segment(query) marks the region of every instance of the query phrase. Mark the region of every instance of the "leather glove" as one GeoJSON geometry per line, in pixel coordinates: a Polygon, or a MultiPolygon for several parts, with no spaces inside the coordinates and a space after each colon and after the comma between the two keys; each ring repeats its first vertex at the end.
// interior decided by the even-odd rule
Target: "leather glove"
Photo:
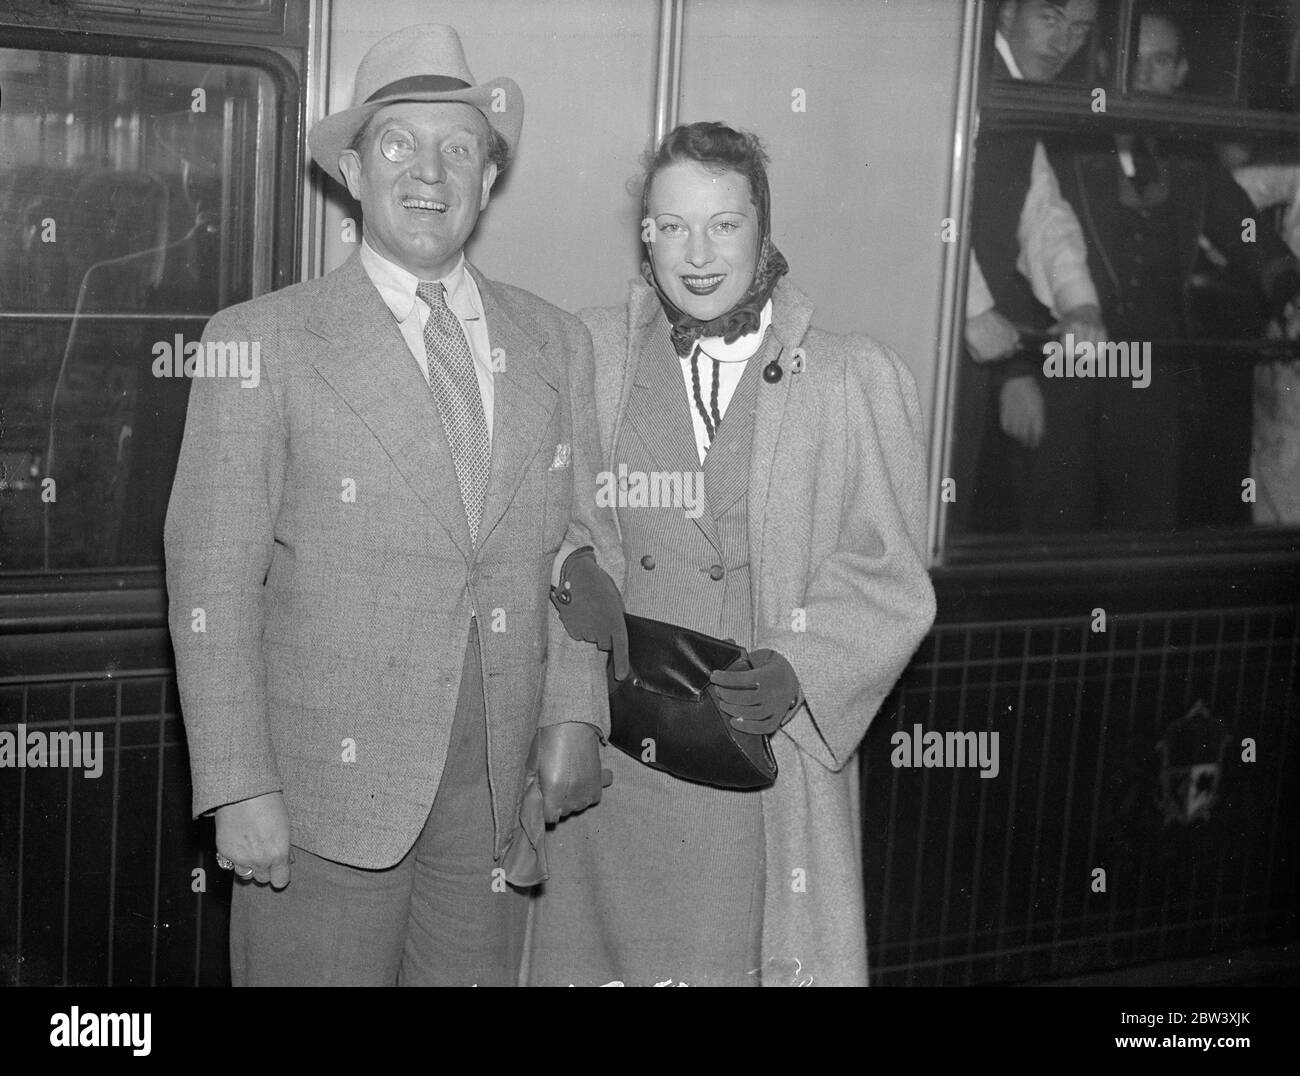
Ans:
{"type": "Polygon", "coordinates": [[[622,599],[614,582],[598,564],[592,547],[585,546],[576,550],[566,558],[561,568],[559,587],[551,587],[551,599],[568,634],[574,639],[595,643],[600,650],[612,653],[615,679],[622,680],[629,673],[628,639],[622,599]]]}
{"type": "Polygon", "coordinates": [[[710,689],[723,713],[731,719],[730,724],[738,731],[755,735],[773,733],[792,717],[802,695],[796,672],[779,652],[767,649],[760,649],[740,658],[727,669],[715,671],[710,678],[710,689]]]}
{"type": "Polygon", "coordinates": [[[599,802],[602,796],[602,789],[612,784],[612,772],[601,768],[599,734],[594,726],[580,722],[566,722],[538,729],[538,779],[542,796],[545,823],[550,824],[599,802]]]}
{"type": "Polygon", "coordinates": [[[525,784],[518,811],[516,825],[502,859],[506,882],[516,887],[529,888],[547,880],[549,876],[545,843],[544,807],[538,772],[538,753],[541,734],[540,728],[532,741],[525,766],[525,784]]]}

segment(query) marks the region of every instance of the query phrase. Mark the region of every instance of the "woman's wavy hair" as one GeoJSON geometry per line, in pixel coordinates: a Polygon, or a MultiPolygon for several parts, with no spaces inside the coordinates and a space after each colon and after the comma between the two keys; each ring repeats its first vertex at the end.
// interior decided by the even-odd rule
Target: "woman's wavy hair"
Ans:
{"type": "Polygon", "coordinates": [[[733,171],[746,177],[749,182],[751,199],[757,206],[767,186],[767,171],[768,157],[758,137],[752,133],[739,131],[717,121],[702,121],[675,127],[664,139],[657,150],[647,152],[642,159],[643,172],[641,193],[643,210],[647,208],[651,184],[656,174],[667,166],[682,162],[694,162],[715,173],[733,171]]]}

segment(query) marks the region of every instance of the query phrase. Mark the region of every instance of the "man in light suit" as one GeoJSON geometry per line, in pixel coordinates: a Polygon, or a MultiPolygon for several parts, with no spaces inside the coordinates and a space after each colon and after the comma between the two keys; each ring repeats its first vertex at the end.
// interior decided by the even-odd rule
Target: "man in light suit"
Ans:
{"type": "MultiPolygon", "coordinates": [[[[236,870],[231,929],[232,979],[239,984],[513,984],[517,979],[527,899],[505,880],[535,881],[544,868],[518,868],[525,769],[536,772],[549,821],[600,800],[599,738],[607,713],[603,657],[567,636],[547,601],[561,543],[594,546],[604,564],[621,557],[611,522],[595,510],[596,431],[591,340],[580,322],[525,291],[485,279],[461,253],[521,132],[523,96],[510,78],[476,85],[452,28],[416,25],[378,42],[359,65],[353,107],[323,118],[308,135],[313,158],[362,203],[365,238],[356,256],[327,276],[222,311],[206,327],[204,344],[245,343],[261,357],[258,379],[196,379],[166,527],[170,619],[193,778],[195,816],[215,812],[219,864],[236,870]],[[535,739],[539,765],[525,763],[535,739]]],[[[617,600],[609,619],[593,610],[587,634],[612,646],[617,600]]]]}

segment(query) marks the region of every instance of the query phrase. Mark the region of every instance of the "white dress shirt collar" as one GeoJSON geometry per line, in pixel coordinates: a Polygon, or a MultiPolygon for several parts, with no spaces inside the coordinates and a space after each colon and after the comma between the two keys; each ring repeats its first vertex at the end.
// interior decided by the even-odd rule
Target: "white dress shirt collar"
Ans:
{"type": "MultiPolygon", "coordinates": [[[[378,254],[363,237],[360,254],[362,263],[385,303],[399,322],[404,322],[411,316],[417,296],[416,290],[421,280],[399,265],[378,254]]],[[[449,308],[462,320],[483,316],[476,289],[472,286],[463,251],[454,268],[439,280],[446,290],[449,308]]]]}
{"type": "Polygon", "coordinates": [[[700,349],[704,354],[722,363],[745,362],[757,352],[762,343],[766,331],[771,324],[773,304],[769,297],[762,310],[759,327],[754,331],[742,336],[730,344],[726,343],[723,337],[701,337],[697,342],[700,349]]]}
{"type": "Polygon", "coordinates": [[[1008,42],[1001,32],[997,31],[995,35],[995,46],[1008,68],[1013,78],[1022,81],[1024,77],[1008,42]]]}

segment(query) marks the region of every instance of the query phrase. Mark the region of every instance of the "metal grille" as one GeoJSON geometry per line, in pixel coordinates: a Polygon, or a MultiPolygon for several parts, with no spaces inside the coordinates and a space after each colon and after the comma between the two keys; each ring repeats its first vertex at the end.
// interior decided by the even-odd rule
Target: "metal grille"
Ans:
{"type": "Polygon", "coordinates": [[[195,825],[190,818],[188,763],[173,679],[162,674],[110,680],[31,684],[0,688],[0,730],[54,731],[103,732],[103,772],[95,779],[74,768],[0,769],[0,981],[8,985],[214,985],[229,982],[226,949],[230,882],[215,866],[211,824],[195,825]]]}
{"type": "Polygon", "coordinates": [[[1088,617],[1072,622],[1024,620],[938,627],[927,639],[867,736],[863,761],[865,867],[873,981],[879,984],[955,985],[1051,978],[1297,936],[1297,737],[1296,660],[1300,642],[1295,608],[1262,608],[1126,616],[1093,633],[1088,617]],[[1217,717],[1225,736],[1222,758],[1209,749],[1201,775],[1209,817],[1170,817],[1186,800],[1165,793],[1163,783],[1179,776],[1156,746],[1174,739],[1170,726],[1200,701],[1217,717]],[[1000,775],[986,780],[971,768],[901,768],[891,764],[892,735],[920,726],[926,731],[999,731],[1000,775]],[[1256,761],[1244,761],[1246,737],[1256,744],[1256,761]],[[1098,892],[1097,869],[1105,871],[1105,890],[1098,892]]]}
{"type": "MultiPolygon", "coordinates": [[[[1297,788],[1296,684],[1300,629],[1295,609],[1276,608],[1112,618],[1105,633],[1092,633],[1088,622],[1016,621],[936,627],[867,735],[863,760],[864,849],[873,983],[954,985],[1045,979],[1297,937],[1297,788]],[[1210,816],[1193,822],[1164,821],[1157,744],[1198,699],[1216,715],[1230,735],[1210,816]],[[928,731],[998,730],[1000,775],[982,780],[975,769],[895,768],[890,735],[919,726],[928,731]],[[1246,736],[1257,743],[1257,761],[1240,761],[1246,736]],[[1106,892],[1094,892],[1096,868],[1106,870],[1106,892]]],[[[219,985],[228,982],[229,875],[215,868],[211,824],[190,821],[188,764],[173,679],[159,670],[147,676],[0,686],[0,729],[103,731],[103,776],[91,780],[72,769],[0,769],[0,981],[8,984],[219,985]]]]}

